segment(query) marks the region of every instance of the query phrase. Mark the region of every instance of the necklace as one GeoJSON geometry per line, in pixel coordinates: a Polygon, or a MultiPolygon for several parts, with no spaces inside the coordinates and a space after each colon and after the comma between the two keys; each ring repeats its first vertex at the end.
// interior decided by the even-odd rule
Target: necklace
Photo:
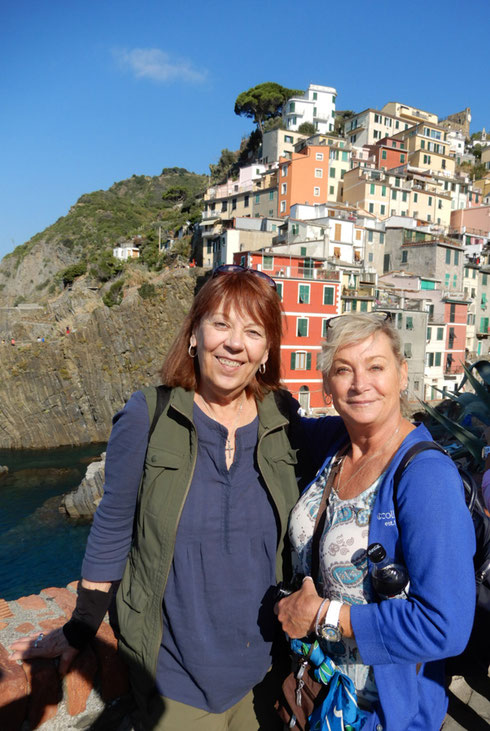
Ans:
{"type": "Polygon", "coordinates": [[[369,463],[374,459],[382,454],[400,431],[400,424],[388,440],[381,450],[378,451],[363,463],[347,480],[341,487],[340,483],[345,459],[347,455],[343,456],[338,474],[335,490],[336,494],[340,497],[340,491],[346,487],[366,466],[369,463]]]}
{"type": "MultiPolygon", "coordinates": [[[[234,421],[230,429],[228,429],[228,435],[226,439],[225,446],[225,450],[228,457],[231,457],[234,450],[234,446],[231,441],[231,435],[235,433],[235,430],[239,420],[243,407],[245,399],[245,391],[243,391],[240,404],[238,408],[236,416],[234,421]]],[[[213,420],[217,421],[216,417],[208,404],[204,398],[200,393],[199,395],[201,399],[213,420]]]]}

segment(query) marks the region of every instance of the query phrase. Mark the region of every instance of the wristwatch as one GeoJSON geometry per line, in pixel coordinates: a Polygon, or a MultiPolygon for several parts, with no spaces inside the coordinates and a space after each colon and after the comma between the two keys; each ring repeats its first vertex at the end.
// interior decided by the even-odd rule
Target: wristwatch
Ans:
{"type": "Polygon", "coordinates": [[[339,627],[339,617],[342,604],[340,601],[332,600],[329,605],[326,615],[322,624],[320,625],[318,634],[320,638],[330,642],[339,642],[341,639],[341,633],[339,627]]]}

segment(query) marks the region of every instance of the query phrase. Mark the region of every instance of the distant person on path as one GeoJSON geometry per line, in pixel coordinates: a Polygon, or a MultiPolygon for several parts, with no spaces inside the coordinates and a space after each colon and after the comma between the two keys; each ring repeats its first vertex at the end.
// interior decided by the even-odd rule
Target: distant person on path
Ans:
{"type": "Polygon", "coordinates": [[[14,346],[15,346],[16,343],[15,338],[11,338],[11,345],[14,346]]]}
{"type": "Polygon", "coordinates": [[[69,335],[70,334],[70,330],[69,326],[66,326],[66,335],[69,335]]]}
{"type": "Polygon", "coordinates": [[[231,265],[219,267],[197,295],[162,368],[162,382],[169,387],[169,400],[147,443],[156,400],[155,388],[136,392],[116,417],[107,450],[105,491],[89,536],[75,614],[65,627],[38,638],[27,638],[13,643],[13,659],[61,655],[60,670],[64,673],[77,653],[95,633],[109,605],[113,582],[122,580],[117,596],[120,648],[129,665],[133,691],[141,707],[143,729],[199,731],[271,731],[282,727],[272,708],[274,672],[265,677],[272,663],[272,644],[277,626],[273,611],[276,582],[281,579],[288,516],[299,495],[294,466],[296,459],[287,436],[287,419],[277,405],[280,398],[295,415],[299,404],[286,392],[280,391],[281,304],[274,281],[261,272],[231,265]]]}

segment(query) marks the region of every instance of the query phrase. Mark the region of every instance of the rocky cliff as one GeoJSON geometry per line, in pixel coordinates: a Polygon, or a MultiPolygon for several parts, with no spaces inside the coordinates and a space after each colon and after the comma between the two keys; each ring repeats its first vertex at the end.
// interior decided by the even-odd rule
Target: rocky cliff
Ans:
{"type": "Polygon", "coordinates": [[[193,298],[197,280],[196,272],[189,274],[187,270],[166,270],[153,280],[155,295],[142,300],[136,286],[126,289],[121,304],[108,308],[102,302],[99,294],[91,291],[82,282],[54,302],[36,308],[22,307],[0,309],[0,330],[17,340],[13,347],[8,340],[0,346],[0,448],[49,448],[106,441],[109,435],[112,416],[138,387],[159,382],[158,373],[165,354],[193,298]]]}

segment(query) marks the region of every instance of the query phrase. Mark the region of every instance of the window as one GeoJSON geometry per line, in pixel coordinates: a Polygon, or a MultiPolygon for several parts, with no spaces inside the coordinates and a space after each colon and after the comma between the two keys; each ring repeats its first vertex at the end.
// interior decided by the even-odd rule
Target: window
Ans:
{"type": "Polygon", "coordinates": [[[323,170],[320,168],[316,168],[315,171],[315,178],[323,178],[323,170]]]}
{"type": "Polygon", "coordinates": [[[274,258],[273,256],[263,255],[262,260],[262,269],[265,270],[269,270],[267,271],[273,270],[274,266],[274,258]]]}
{"type": "Polygon", "coordinates": [[[355,237],[356,241],[361,241],[362,239],[362,231],[358,229],[355,232],[355,237]]]}
{"type": "Polygon", "coordinates": [[[375,186],[374,184],[370,184],[370,194],[373,195],[375,194],[375,186]]]}
{"type": "Polygon", "coordinates": [[[459,264],[459,251],[454,251],[454,264],[457,265],[459,264]]]}
{"type": "Polygon", "coordinates": [[[292,224],[292,230],[291,228],[292,235],[297,235],[299,232],[299,224],[295,223],[292,224]]]}
{"type": "Polygon", "coordinates": [[[400,156],[400,163],[404,163],[405,161],[405,154],[401,153],[400,156]]]}
{"type": "Polygon", "coordinates": [[[280,206],[280,212],[283,213],[286,211],[286,201],[281,201],[280,206]]]}
{"type": "Polygon", "coordinates": [[[426,333],[426,340],[429,341],[431,340],[431,334],[432,330],[431,327],[428,327],[426,333]]]}
{"type": "Polygon", "coordinates": [[[380,215],[385,215],[385,206],[386,205],[382,204],[380,206],[380,215]]]}
{"type": "Polygon", "coordinates": [[[323,304],[326,305],[333,305],[334,303],[334,288],[330,286],[324,286],[323,291],[323,304]]]}
{"type": "Polygon", "coordinates": [[[441,366],[441,352],[436,352],[435,354],[435,358],[434,365],[437,366],[441,366]]]}
{"type": "Polygon", "coordinates": [[[486,333],[488,332],[489,318],[484,317],[486,318],[481,318],[480,323],[480,332],[482,333],[486,333]]]}
{"type": "Polygon", "coordinates": [[[341,236],[342,228],[341,224],[337,223],[335,224],[334,235],[334,239],[335,241],[339,241],[341,240],[341,236]]]}
{"type": "Polygon", "coordinates": [[[450,303],[450,316],[449,320],[452,324],[453,323],[455,322],[456,306],[453,302],[451,305],[450,303]]]}
{"type": "Polygon", "coordinates": [[[341,179],[343,179],[345,174],[347,171],[345,169],[341,169],[340,174],[341,179]]]}
{"type": "Polygon", "coordinates": [[[401,183],[401,181],[399,177],[396,177],[395,180],[395,186],[399,187],[401,183]]]}
{"type": "Polygon", "coordinates": [[[418,193],[414,193],[413,198],[413,202],[416,203],[418,202],[418,193]]]}
{"type": "Polygon", "coordinates": [[[374,213],[374,205],[373,203],[369,203],[369,213],[374,213]]]}
{"type": "Polygon", "coordinates": [[[381,193],[383,198],[384,197],[386,196],[386,186],[383,185],[382,188],[381,193]]]}
{"type": "Polygon", "coordinates": [[[324,157],[324,154],[319,152],[317,152],[315,156],[315,159],[319,161],[323,161],[324,157]]]}
{"type": "Polygon", "coordinates": [[[245,195],[244,198],[244,207],[249,207],[249,195],[245,195]]]}
{"type": "Polygon", "coordinates": [[[374,235],[372,230],[369,230],[368,233],[368,242],[372,243],[373,241],[374,235]]]}
{"type": "Polygon", "coordinates": [[[237,207],[237,200],[238,199],[234,198],[232,200],[232,210],[235,210],[237,207]]]}
{"type": "Polygon", "coordinates": [[[412,356],[412,352],[411,343],[405,343],[404,346],[404,357],[407,358],[411,358],[412,356]]]}
{"type": "Polygon", "coordinates": [[[309,304],[310,298],[310,285],[306,284],[299,284],[298,289],[298,303],[305,304],[309,304]]]}
{"type": "Polygon", "coordinates": [[[260,194],[256,194],[255,197],[255,203],[260,203],[260,194]]]}
{"type": "Polygon", "coordinates": [[[286,177],[288,174],[288,165],[284,165],[282,168],[282,177],[286,177]]]}
{"type": "Polygon", "coordinates": [[[402,192],[402,201],[405,202],[407,201],[407,192],[403,191],[405,192],[402,192]]]}
{"type": "Polygon", "coordinates": [[[317,92],[313,92],[313,101],[316,101],[317,99],[317,92]]]}
{"type": "Polygon", "coordinates": [[[430,164],[431,162],[431,156],[429,155],[424,154],[423,156],[423,160],[424,164],[430,164]]]}
{"type": "Polygon", "coordinates": [[[396,190],[392,190],[392,200],[396,200],[397,195],[397,191],[396,190]]]}
{"type": "Polygon", "coordinates": [[[308,318],[297,318],[297,336],[300,337],[307,337],[308,335],[308,326],[309,322],[308,318]]]}
{"type": "Polygon", "coordinates": [[[386,150],[382,150],[382,159],[385,160],[387,159],[387,152],[386,150]]]}
{"type": "MultiPolygon", "coordinates": [[[[342,151],[341,156],[342,161],[348,161],[348,152],[346,151],[342,151]]],[[[342,145],[344,143],[341,143],[341,147],[342,145]]]]}
{"type": "Polygon", "coordinates": [[[330,195],[334,195],[334,186],[329,186],[329,193],[330,195]]]}
{"type": "Polygon", "coordinates": [[[379,237],[379,242],[380,244],[384,244],[384,239],[385,235],[384,232],[380,232],[379,237]]]}
{"type": "Polygon", "coordinates": [[[313,108],[313,117],[317,117],[317,108],[315,105],[313,108]]]}
{"type": "Polygon", "coordinates": [[[433,352],[429,352],[426,356],[426,363],[428,367],[432,367],[434,364],[434,354],[433,352]]]}
{"type": "Polygon", "coordinates": [[[316,186],[315,186],[313,190],[315,191],[313,193],[315,197],[319,197],[320,195],[320,187],[316,186]]]}
{"type": "Polygon", "coordinates": [[[488,275],[485,273],[483,273],[482,276],[482,284],[483,286],[487,286],[488,275]]]}
{"type": "Polygon", "coordinates": [[[327,334],[328,323],[328,319],[323,319],[322,322],[321,337],[325,339],[327,334]]]}
{"type": "Polygon", "coordinates": [[[290,102],[289,105],[289,111],[290,113],[294,113],[295,111],[295,102],[290,102]]]}
{"type": "Polygon", "coordinates": [[[280,299],[282,302],[283,296],[283,283],[281,282],[276,281],[276,289],[280,299]]]}
{"type": "Polygon", "coordinates": [[[437,340],[443,340],[444,336],[444,328],[437,328],[437,340]]]}
{"type": "Polygon", "coordinates": [[[301,352],[291,352],[291,370],[311,370],[311,353],[304,352],[300,351],[301,352]]]}
{"type": "Polygon", "coordinates": [[[227,210],[227,202],[225,201],[222,202],[221,212],[226,212],[227,210]]]}
{"type": "Polygon", "coordinates": [[[411,316],[407,316],[406,319],[406,329],[409,330],[413,330],[413,317],[411,316]]]}
{"type": "Polygon", "coordinates": [[[281,195],[285,195],[287,192],[287,183],[282,183],[281,188],[281,195]]]}
{"type": "Polygon", "coordinates": [[[330,178],[335,178],[335,168],[333,167],[331,167],[329,172],[330,178]]]}
{"type": "Polygon", "coordinates": [[[403,250],[402,252],[402,256],[401,263],[407,263],[408,261],[408,252],[407,250],[403,250]]]}
{"type": "Polygon", "coordinates": [[[451,262],[451,251],[450,249],[446,249],[445,263],[448,264],[452,263],[451,262]]]}
{"type": "Polygon", "coordinates": [[[285,135],[284,138],[284,142],[287,143],[293,143],[294,139],[293,137],[289,135],[285,135]]]}
{"type": "Polygon", "coordinates": [[[274,191],[270,191],[269,194],[269,200],[273,200],[274,198],[274,191]]]}

